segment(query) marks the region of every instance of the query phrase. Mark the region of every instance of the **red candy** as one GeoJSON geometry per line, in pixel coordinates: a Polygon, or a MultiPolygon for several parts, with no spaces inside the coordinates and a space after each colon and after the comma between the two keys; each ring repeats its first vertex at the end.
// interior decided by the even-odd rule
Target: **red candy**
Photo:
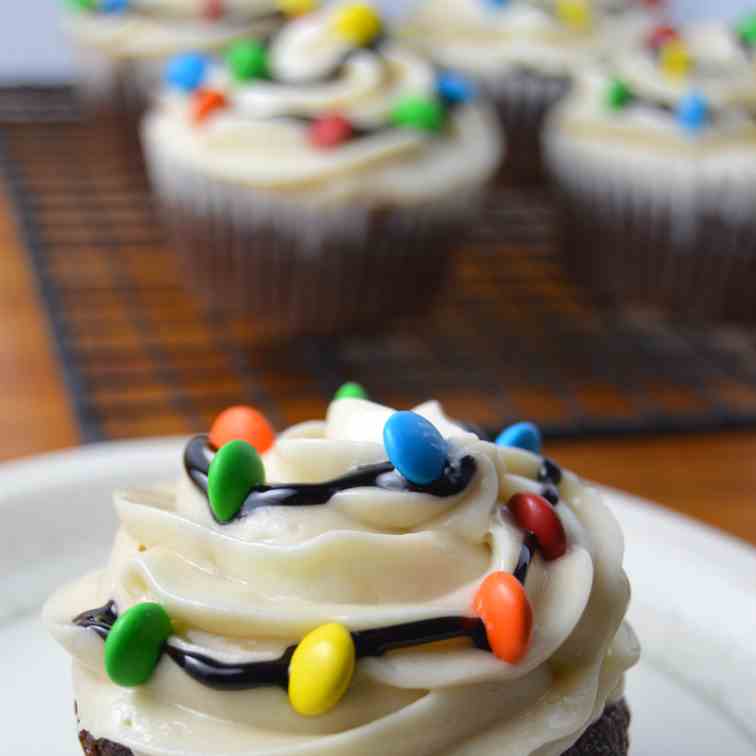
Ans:
{"type": "Polygon", "coordinates": [[[515,664],[525,655],[531,635],[533,618],[531,606],[523,586],[513,575],[502,571],[498,571],[488,575],[477,590],[473,605],[473,611],[484,623],[489,644],[496,657],[511,664],[515,664]]]}
{"type": "Polygon", "coordinates": [[[540,550],[546,560],[551,561],[564,555],[567,545],[565,532],[561,521],[548,501],[539,495],[531,493],[517,493],[512,496],[507,504],[518,525],[525,530],[532,531],[536,536],[540,550]]]}
{"type": "Polygon", "coordinates": [[[342,144],[351,138],[353,131],[351,123],[344,117],[337,115],[331,115],[319,118],[312,123],[309,134],[310,141],[313,146],[323,149],[333,148],[342,144]]]}
{"type": "Polygon", "coordinates": [[[203,14],[206,19],[213,21],[217,20],[223,16],[224,14],[223,0],[205,0],[203,14]]]}
{"type": "Polygon", "coordinates": [[[653,50],[659,50],[666,44],[672,41],[679,39],[679,33],[674,27],[667,25],[661,25],[654,28],[649,35],[647,39],[647,45],[653,50]]]}
{"type": "Polygon", "coordinates": [[[240,405],[231,407],[223,411],[215,420],[209,434],[209,440],[213,447],[219,449],[227,443],[233,440],[244,440],[253,446],[259,454],[263,454],[272,447],[275,440],[275,432],[267,419],[262,413],[251,407],[240,405]]]}
{"type": "Polygon", "coordinates": [[[226,97],[223,93],[216,90],[208,89],[200,89],[195,92],[192,105],[192,116],[195,123],[202,123],[215,111],[226,107],[227,103],[226,97]]]}

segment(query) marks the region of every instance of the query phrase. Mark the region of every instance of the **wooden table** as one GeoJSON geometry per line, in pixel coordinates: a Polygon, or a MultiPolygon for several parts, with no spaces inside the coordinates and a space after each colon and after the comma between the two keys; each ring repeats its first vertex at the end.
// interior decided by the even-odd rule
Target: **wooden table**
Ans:
{"type": "MultiPolygon", "coordinates": [[[[756,432],[553,443],[548,452],[561,463],[585,476],[659,502],[675,510],[700,519],[756,544],[756,432]]],[[[50,451],[75,445],[78,441],[76,422],[63,384],[42,308],[17,237],[7,198],[0,192],[0,374],[0,417],[4,417],[4,426],[0,435],[0,458],[5,459],[50,451]]]]}

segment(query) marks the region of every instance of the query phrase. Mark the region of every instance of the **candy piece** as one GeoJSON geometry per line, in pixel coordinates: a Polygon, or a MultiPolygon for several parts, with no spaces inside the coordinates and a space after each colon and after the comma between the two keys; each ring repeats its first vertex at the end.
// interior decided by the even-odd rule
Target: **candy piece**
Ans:
{"type": "Polygon", "coordinates": [[[346,382],[335,392],[334,399],[352,398],[367,399],[368,395],[367,392],[361,384],[354,382],[346,382]]]}
{"type": "Polygon", "coordinates": [[[395,105],[391,112],[390,117],[392,123],[397,126],[411,128],[423,131],[437,132],[443,127],[445,119],[445,110],[437,100],[416,96],[410,96],[402,99],[395,105]]]}
{"type": "Polygon", "coordinates": [[[352,3],[340,9],[333,18],[333,31],[344,40],[356,46],[365,46],[374,41],[381,33],[382,27],[381,19],[375,10],[370,5],[363,3],[352,3]]]}
{"type": "Polygon", "coordinates": [[[225,409],[215,420],[209,434],[210,443],[218,450],[232,440],[244,440],[255,448],[259,454],[263,454],[271,448],[275,441],[275,431],[266,417],[259,411],[249,406],[239,405],[225,409]]]}
{"type": "Polygon", "coordinates": [[[619,110],[625,107],[632,99],[632,92],[623,80],[617,78],[610,80],[606,93],[606,102],[609,108],[613,110],[619,110]]]}
{"type": "Polygon", "coordinates": [[[499,435],[496,440],[496,445],[504,447],[513,447],[522,449],[536,453],[540,453],[542,446],[542,437],[539,428],[531,422],[522,421],[512,425],[504,429],[499,435]]]}
{"type": "Polygon", "coordinates": [[[393,414],[385,424],[383,434],[384,444],[390,460],[397,470],[410,482],[420,486],[427,485],[437,480],[442,476],[447,460],[448,451],[446,442],[434,425],[418,414],[408,411],[401,411],[393,414]]]}
{"type": "Polygon", "coordinates": [[[281,11],[287,15],[292,17],[297,16],[304,15],[315,10],[318,6],[317,0],[278,0],[278,5],[281,11]]]}
{"type": "Polygon", "coordinates": [[[557,16],[565,25],[577,30],[584,30],[588,28],[592,21],[590,6],[588,0],[557,0],[556,6],[557,16]]]}
{"type": "Polygon", "coordinates": [[[205,78],[208,67],[208,59],[202,55],[195,53],[187,53],[173,58],[168,63],[165,76],[167,82],[172,86],[186,92],[191,92],[199,88],[205,78]]]}
{"type": "Polygon", "coordinates": [[[128,8],[129,0],[101,0],[100,4],[100,8],[104,13],[116,14],[125,12],[128,8]]]}
{"type": "Polygon", "coordinates": [[[686,75],[690,70],[692,63],[689,51],[687,45],[681,40],[672,40],[661,46],[660,53],[660,64],[663,71],[666,75],[673,77],[681,77],[686,75]]]}
{"type": "Polygon", "coordinates": [[[336,147],[344,143],[350,139],[353,133],[352,125],[347,119],[339,115],[322,116],[311,123],[309,131],[309,139],[312,145],[318,148],[325,149],[336,147]]]}
{"type": "Polygon", "coordinates": [[[195,123],[199,124],[203,122],[215,111],[225,108],[228,103],[224,94],[217,90],[203,88],[196,91],[193,96],[192,107],[192,117],[195,123]]]}
{"type": "Polygon", "coordinates": [[[524,588],[513,575],[502,571],[497,571],[488,575],[477,590],[473,605],[473,611],[484,623],[489,644],[496,657],[511,664],[517,663],[526,653],[532,630],[532,609],[524,588]]]}
{"type": "Polygon", "coordinates": [[[213,21],[215,21],[223,17],[225,12],[224,7],[224,0],[205,0],[202,14],[204,18],[213,21]]]}
{"type": "Polygon", "coordinates": [[[747,15],[739,21],[736,27],[736,31],[741,40],[750,46],[756,45],[756,11],[747,15]]]}
{"type": "Polygon", "coordinates": [[[235,79],[239,81],[246,81],[254,79],[264,79],[269,77],[268,53],[266,47],[258,41],[254,40],[239,41],[230,47],[226,57],[226,61],[235,79]]]}
{"type": "Polygon", "coordinates": [[[320,627],[309,633],[299,644],[292,657],[289,669],[289,698],[292,706],[297,713],[304,716],[318,716],[326,713],[338,704],[348,689],[354,673],[356,652],[353,639],[349,631],[343,625],[332,623],[320,627]]]}
{"type": "Polygon", "coordinates": [[[104,649],[104,666],[109,678],[116,684],[123,687],[134,687],[146,683],[152,675],[159,661],[163,646],[172,633],[171,620],[163,607],[159,604],[146,602],[135,605],[122,614],[115,622],[106,639],[104,649]]]}
{"type": "Polygon", "coordinates": [[[465,77],[454,72],[443,72],[438,75],[436,81],[437,94],[444,100],[449,103],[464,103],[474,98],[477,94],[476,89],[472,82],[465,77]]]}
{"type": "Polygon", "coordinates": [[[74,11],[92,11],[97,9],[97,0],[66,0],[67,7],[74,11]]]}
{"type": "Polygon", "coordinates": [[[221,447],[210,464],[208,478],[208,496],[211,509],[216,519],[222,523],[227,523],[237,515],[250,492],[256,487],[265,483],[265,471],[262,461],[253,446],[243,440],[234,440],[221,447]]]}
{"type": "Polygon", "coordinates": [[[682,127],[691,132],[698,132],[708,123],[709,117],[709,105],[707,99],[703,96],[695,92],[691,92],[683,97],[678,106],[677,113],[678,121],[682,127]]]}
{"type": "Polygon", "coordinates": [[[512,513],[519,527],[534,533],[538,541],[539,547],[545,560],[551,561],[560,557],[566,552],[567,544],[566,534],[561,521],[548,501],[541,496],[533,493],[517,493],[512,496],[507,503],[507,507],[512,513]]]}
{"type": "Polygon", "coordinates": [[[675,40],[679,40],[679,32],[673,27],[669,25],[659,25],[654,28],[647,37],[646,43],[648,47],[657,52],[663,45],[675,40]]]}
{"type": "Polygon", "coordinates": [[[505,7],[509,4],[510,0],[485,0],[487,4],[493,8],[499,9],[500,8],[505,7]]]}

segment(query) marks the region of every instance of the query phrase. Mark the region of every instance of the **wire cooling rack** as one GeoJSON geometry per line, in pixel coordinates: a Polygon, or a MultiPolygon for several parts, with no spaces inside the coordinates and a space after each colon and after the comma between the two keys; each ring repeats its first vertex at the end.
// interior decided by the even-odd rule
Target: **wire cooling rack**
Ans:
{"type": "Polygon", "coordinates": [[[179,263],[160,232],[139,157],[108,133],[80,123],[70,92],[63,89],[0,90],[0,165],[47,312],[84,441],[193,431],[207,427],[213,416],[230,403],[247,402],[262,408],[278,426],[321,415],[332,393],[346,378],[363,382],[378,401],[405,407],[432,395],[443,401],[451,414],[492,430],[523,417],[536,420],[551,437],[639,432],[690,431],[756,426],[756,335],[740,330],[686,330],[655,319],[609,314],[596,309],[563,279],[554,246],[554,213],[546,194],[504,191],[490,198],[486,221],[457,256],[454,283],[429,317],[400,323],[388,333],[342,340],[308,339],[283,347],[252,348],[233,328],[217,323],[182,286],[179,263]]]}

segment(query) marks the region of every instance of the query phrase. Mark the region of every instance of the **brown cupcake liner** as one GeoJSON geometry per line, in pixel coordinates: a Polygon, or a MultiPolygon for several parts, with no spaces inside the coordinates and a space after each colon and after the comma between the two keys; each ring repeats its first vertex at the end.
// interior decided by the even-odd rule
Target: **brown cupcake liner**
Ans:
{"type": "Polygon", "coordinates": [[[499,183],[518,185],[532,185],[544,183],[546,179],[541,143],[541,135],[547,115],[551,109],[570,89],[571,77],[544,74],[526,69],[517,69],[483,86],[493,100],[506,135],[506,158],[499,176],[499,183]]]}
{"type": "Polygon", "coordinates": [[[476,215],[478,204],[476,192],[462,198],[446,198],[420,205],[319,204],[211,179],[184,167],[177,167],[147,146],[148,166],[167,230],[182,260],[188,283],[210,310],[235,322],[255,342],[283,339],[301,335],[342,333],[361,328],[376,329],[396,318],[425,311],[444,282],[449,268],[450,254],[476,215]]]}
{"type": "MultiPolygon", "coordinates": [[[[629,735],[630,713],[624,699],[607,707],[602,716],[587,729],[576,743],[562,755],[564,756],[627,756],[629,745],[629,735]]],[[[86,730],[80,730],[79,737],[85,756],[133,756],[133,752],[121,745],[105,739],[97,739],[86,730]]]]}
{"type": "Polygon", "coordinates": [[[601,186],[589,191],[562,183],[558,192],[561,222],[561,243],[565,267],[578,283],[588,290],[599,305],[615,308],[626,307],[648,310],[682,321],[753,321],[756,317],[756,305],[752,293],[756,280],[756,216],[734,216],[723,212],[715,197],[702,195],[695,207],[689,210],[695,217],[695,223],[681,216],[680,208],[651,201],[641,202],[629,192],[601,186]]]}

